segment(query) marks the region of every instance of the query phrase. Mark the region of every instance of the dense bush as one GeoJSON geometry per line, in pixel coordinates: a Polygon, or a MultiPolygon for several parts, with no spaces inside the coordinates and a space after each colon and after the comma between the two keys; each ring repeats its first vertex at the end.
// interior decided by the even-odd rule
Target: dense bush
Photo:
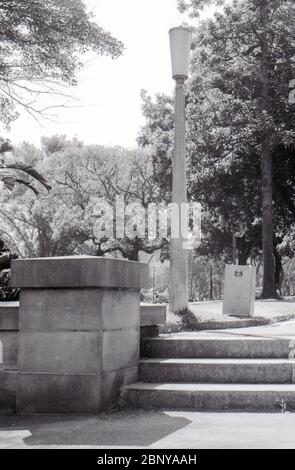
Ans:
{"type": "Polygon", "coordinates": [[[0,301],[14,301],[19,300],[19,289],[13,288],[10,286],[11,270],[9,269],[5,269],[0,272],[0,301]]]}
{"type": "Polygon", "coordinates": [[[4,242],[0,238],[0,301],[15,301],[19,299],[19,289],[12,288],[10,283],[11,277],[11,272],[10,268],[11,260],[16,258],[18,256],[11,253],[9,249],[5,246],[4,242]]]}

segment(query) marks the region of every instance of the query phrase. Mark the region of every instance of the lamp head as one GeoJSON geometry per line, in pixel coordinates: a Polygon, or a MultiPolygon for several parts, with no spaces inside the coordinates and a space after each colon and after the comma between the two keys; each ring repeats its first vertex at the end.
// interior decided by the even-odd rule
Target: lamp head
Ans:
{"type": "Polygon", "coordinates": [[[171,60],[172,64],[172,75],[175,80],[179,79],[186,80],[189,74],[190,54],[192,39],[192,32],[188,29],[181,26],[170,29],[169,33],[170,37],[171,60]]]}

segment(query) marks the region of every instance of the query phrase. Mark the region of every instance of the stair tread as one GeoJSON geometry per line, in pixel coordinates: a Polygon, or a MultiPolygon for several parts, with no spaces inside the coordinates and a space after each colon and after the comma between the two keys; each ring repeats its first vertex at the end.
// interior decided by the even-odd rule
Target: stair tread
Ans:
{"type": "Polygon", "coordinates": [[[201,342],[208,341],[212,342],[212,341],[216,342],[225,341],[239,341],[243,342],[248,341],[248,342],[259,341],[267,342],[280,341],[290,341],[291,337],[287,336],[267,337],[255,336],[222,335],[220,336],[201,335],[197,337],[195,336],[189,336],[181,335],[178,333],[174,335],[166,335],[164,334],[157,337],[153,337],[145,338],[145,341],[149,341],[153,342],[158,341],[188,341],[201,342]]]}
{"type": "Polygon", "coordinates": [[[142,358],[140,361],[140,365],[151,364],[157,365],[160,364],[168,365],[167,364],[175,365],[188,364],[205,364],[203,365],[212,364],[227,364],[264,365],[276,364],[277,365],[281,364],[284,365],[286,364],[295,365],[295,359],[291,359],[263,358],[262,359],[258,358],[142,358]]]}
{"type": "Polygon", "coordinates": [[[138,390],[177,391],[186,391],[190,392],[207,391],[213,392],[214,391],[246,391],[251,392],[268,391],[295,392],[295,384],[245,384],[241,383],[237,384],[230,384],[218,383],[214,384],[184,383],[157,383],[137,382],[133,384],[124,386],[123,389],[128,390],[138,390]]]}

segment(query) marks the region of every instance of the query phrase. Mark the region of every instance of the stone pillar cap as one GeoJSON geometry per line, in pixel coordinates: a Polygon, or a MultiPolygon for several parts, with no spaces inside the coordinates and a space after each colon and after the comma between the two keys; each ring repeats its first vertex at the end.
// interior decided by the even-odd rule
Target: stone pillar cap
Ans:
{"type": "Polygon", "coordinates": [[[138,289],[147,285],[148,277],[148,266],[147,264],[119,259],[89,256],[67,256],[65,257],[37,258],[32,258],[12,260],[11,273],[11,286],[21,288],[57,288],[96,287],[123,288],[138,289]]]}

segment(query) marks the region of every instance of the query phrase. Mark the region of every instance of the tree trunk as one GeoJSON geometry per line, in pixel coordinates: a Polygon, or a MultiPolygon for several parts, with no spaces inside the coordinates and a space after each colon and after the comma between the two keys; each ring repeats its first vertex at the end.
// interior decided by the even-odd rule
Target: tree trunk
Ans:
{"type": "Polygon", "coordinates": [[[213,301],[214,300],[213,291],[213,266],[211,261],[210,264],[210,301],[213,301]]]}
{"type": "Polygon", "coordinates": [[[139,261],[139,250],[134,249],[130,255],[129,258],[129,260],[134,261],[139,261]]]}
{"type": "Polygon", "coordinates": [[[238,264],[241,265],[247,265],[248,260],[249,256],[249,249],[247,246],[246,242],[245,237],[240,237],[238,240],[238,264]]]}
{"type": "Polygon", "coordinates": [[[261,166],[262,180],[262,236],[263,258],[263,287],[261,297],[264,298],[276,298],[277,294],[275,286],[275,264],[273,252],[274,249],[273,244],[273,221],[272,198],[272,165],[271,156],[266,144],[263,145],[261,166]]]}
{"type": "Polygon", "coordinates": [[[280,297],[282,295],[282,291],[281,291],[284,274],[283,266],[282,263],[282,259],[276,248],[276,246],[274,250],[275,266],[275,279],[276,291],[279,292],[280,297]]]}
{"type": "Polygon", "coordinates": [[[128,257],[129,260],[134,261],[138,261],[139,259],[139,252],[141,248],[141,243],[140,239],[136,236],[134,240],[133,247],[132,251],[131,252],[128,257]]]}
{"type": "MultiPolygon", "coordinates": [[[[273,198],[272,175],[272,150],[270,142],[271,136],[267,124],[263,122],[264,127],[261,140],[261,166],[262,188],[262,240],[263,262],[263,286],[261,298],[276,298],[277,294],[275,286],[275,265],[273,253],[273,198]]],[[[268,18],[268,7],[265,1],[260,3],[260,18],[262,30],[261,37],[261,104],[262,118],[268,112],[269,108],[269,57],[268,38],[266,30],[268,18]]]]}

